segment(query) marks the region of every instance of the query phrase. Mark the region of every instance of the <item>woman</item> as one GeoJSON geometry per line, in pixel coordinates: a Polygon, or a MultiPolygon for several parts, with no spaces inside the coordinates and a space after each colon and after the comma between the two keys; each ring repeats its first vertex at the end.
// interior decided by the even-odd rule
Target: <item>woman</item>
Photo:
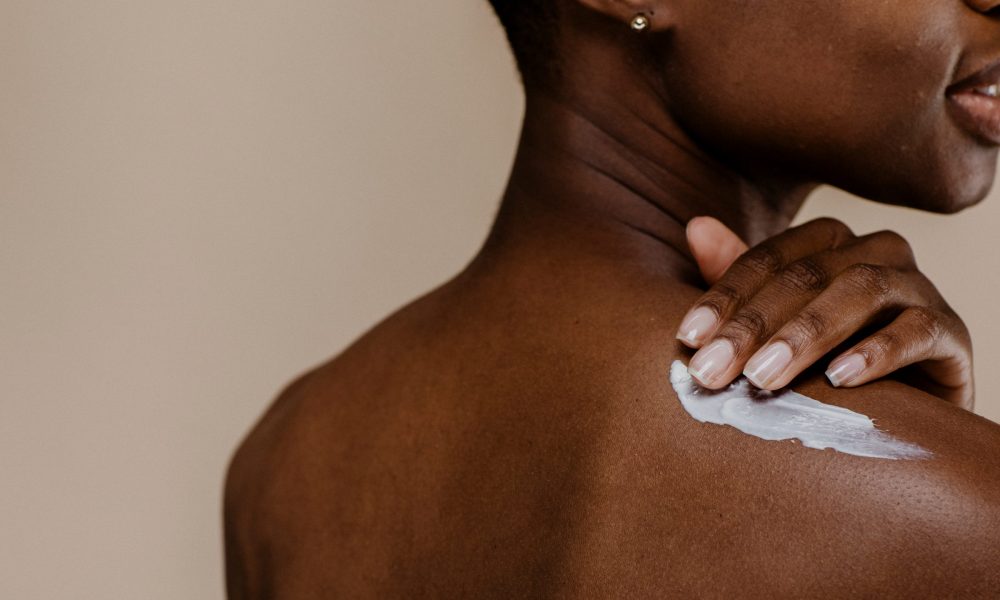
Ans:
{"type": "Polygon", "coordinates": [[[971,404],[971,361],[965,328],[916,268],[906,242],[890,232],[858,238],[836,221],[824,220],[785,230],[808,193],[823,181],[877,201],[941,212],[955,212],[982,199],[992,184],[1000,139],[1000,0],[847,1],[781,0],[494,0],[523,74],[527,100],[521,143],[495,226],[479,255],[455,279],[389,317],[335,359],[298,380],[285,391],[236,453],[227,484],[226,525],[229,584],[232,597],[474,596],[721,597],[773,596],[996,597],[1000,582],[1000,427],[959,408],[971,404]],[[722,388],[744,371],[760,388],[783,388],[872,417],[880,429],[931,453],[922,460],[881,460],[764,439],[692,420],[671,386],[667,371],[678,358],[705,387],[722,388]],[[909,384],[876,378],[906,365],[909,384]],[[743,251],[735,235],[755,246],[743,251]]]}

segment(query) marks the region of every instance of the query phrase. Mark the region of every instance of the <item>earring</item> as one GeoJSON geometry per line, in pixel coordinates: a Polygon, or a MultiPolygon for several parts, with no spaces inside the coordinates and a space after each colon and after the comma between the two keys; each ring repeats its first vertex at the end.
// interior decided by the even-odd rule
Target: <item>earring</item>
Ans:
{"type": "Polygon", "coordinates": [[[638,32],[642,32],[648,28],[650,24],[649,18],[645,15],[641,13],[638,13],[631,19],[630,24],[631,29],[638,32]]]}

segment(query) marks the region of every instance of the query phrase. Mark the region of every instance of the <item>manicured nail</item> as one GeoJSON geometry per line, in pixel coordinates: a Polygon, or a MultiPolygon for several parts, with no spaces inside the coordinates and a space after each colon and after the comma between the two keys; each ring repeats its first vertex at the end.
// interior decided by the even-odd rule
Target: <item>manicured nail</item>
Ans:
{"type": "Polygon", "coordinates": [[[695,309],[688,313],[681,323],[676,336],[681,341],[690,346],[696,346],[702,343],[714,329],[716,325],[717,319],[715,312],[707,307],[703,306],[695,309]]]}
{"type": "Polygon", "coordinates": [[[747,363],[744,370],[744,375],[756,386],[760,388],[768,388],[787,368],[793,359],[793,354],[789,345],[784,342],[775,342],[755,354],[747,363]]]}
{"type": "Polygon", "coordinates": [[[856,352],[837,359],[831,364],[825,374],[834,387],[839,387],[844,384],[849,383],[860,375],[864,370],[866,365],[864,357],[856,352]]]}
{"type": "Polygon", "coordinates": [[[731,342],[721,339],[715,341],[698,351],[692,358],[689,365],[689,373],[703,385],[710,385],[722,374],[727,370],[734,359],[734,350],[731,342]]]}

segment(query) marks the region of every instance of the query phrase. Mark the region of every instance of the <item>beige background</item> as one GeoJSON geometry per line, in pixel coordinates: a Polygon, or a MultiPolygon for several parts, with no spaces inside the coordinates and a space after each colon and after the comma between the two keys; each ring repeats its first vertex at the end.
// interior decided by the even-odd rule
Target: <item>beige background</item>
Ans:
{"type": "MultiPolygon", "coordinates": [[[[509,57],[485,0],[388,3],[350,1],[118,0],[0,0],[0,482],[0,598],[220,598],[223,592],[219,512],[221,482],[229,453],[273,395],[292,375],[336,352],[387,312],[457,271],[475,251],[495,210],[515,141],[522,101],[509,57]]],[[[836,214],[862,232],[891,227],[910,237],[923,266],[970,325],[978,345],[979,413],[999,420],[1000,337],[993,311],[1000,286],[992,235],[1000,221],[1000,197],[956,217],[944,218],[876,206],[828,191],[811,201],[805,216],[836,214]]]]}

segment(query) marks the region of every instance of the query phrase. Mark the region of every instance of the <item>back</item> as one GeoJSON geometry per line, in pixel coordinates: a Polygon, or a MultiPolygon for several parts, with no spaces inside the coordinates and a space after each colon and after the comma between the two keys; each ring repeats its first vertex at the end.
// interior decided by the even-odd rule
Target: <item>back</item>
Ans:
{"type": "Polygon", "coordinates": [[[929,461],[889,461],[807,449],[794,442],[767,442],[726,427],[697,423],[683,410],[669,383],[670,362],[689,355],[672,337],[685,310],[699,292],[640,270],[591,264],[579,271],[568,264],[543,279],[528,270],[465,275],[393,315],[328,364],[302,377],[284,392],[245,441],[232,462],[226,493],[227,565],[231,597],[482,596],[852,596],[911,597],[934,590],[967,597],[996,596],[1000,584],[1000,427],[898,383],[880,382],[855,390],[833,390],[817,375],[795,384],[796,391],[867,414],[884,430],[935,453],[929,461]]]}

